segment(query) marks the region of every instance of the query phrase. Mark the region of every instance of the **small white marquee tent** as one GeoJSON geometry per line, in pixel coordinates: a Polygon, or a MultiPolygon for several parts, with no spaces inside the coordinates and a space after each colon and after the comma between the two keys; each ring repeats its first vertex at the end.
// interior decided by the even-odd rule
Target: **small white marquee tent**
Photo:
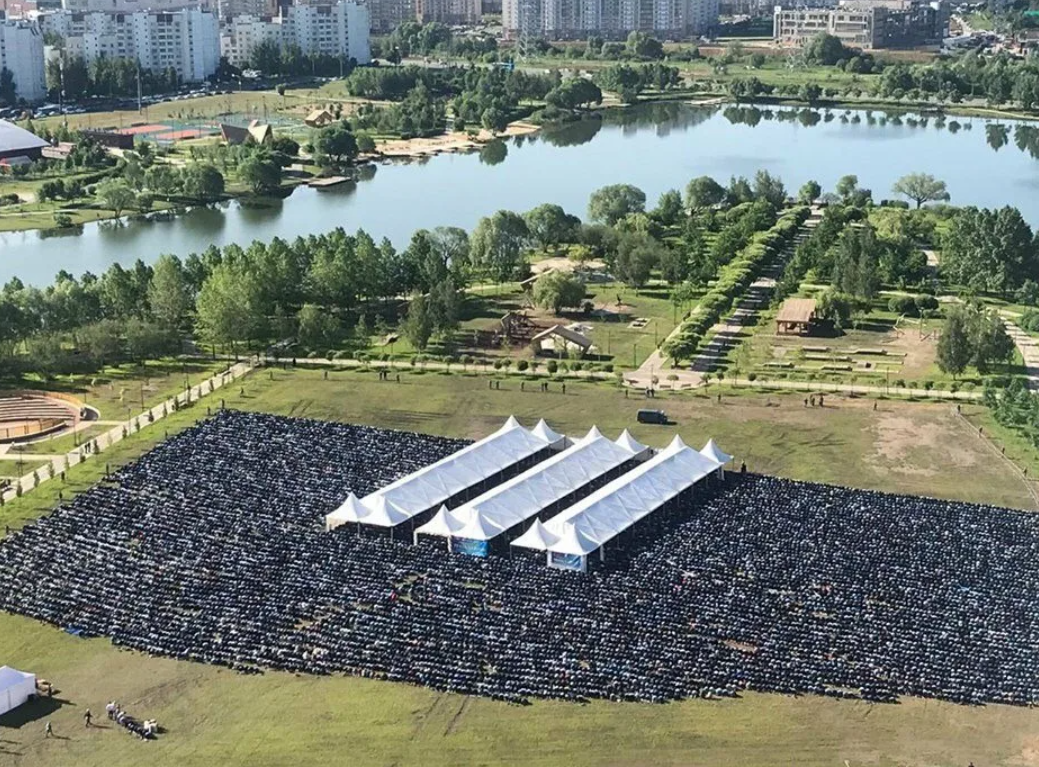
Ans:
{"type": "Polygon", "coordinates": [[[7,666],[1,666],[0,671],[0,716],[26,703],[36,692],[36,678],[34,674],[23,672],[7,666]]]}

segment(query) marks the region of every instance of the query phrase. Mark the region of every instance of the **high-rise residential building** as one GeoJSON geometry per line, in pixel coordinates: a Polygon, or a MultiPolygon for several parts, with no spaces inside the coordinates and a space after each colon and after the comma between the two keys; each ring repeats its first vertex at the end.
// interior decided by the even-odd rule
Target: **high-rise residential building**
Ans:
{"type": "Polygon", "coordinates": [[[416,17],[416,0],[368,0],[368,4],[371,21],[371,31],[377,33],[389,33],[404,21],[414,21],[416,17]]]}
{"type": "Polygon", "coordinates": [[[225,23],[220,40],[220,52],[235,66],[248,66],[256,47],[267,40],[275,42],[280,46],[296,46],[305,55],[321,54],[334,57],[352,58],[363,65],[371,61],[369,38],[370,23],[367,4],[355,0],[341,0],[333,4],[299,4],[283,7],[279,17],[239,16],[225,23]]]}
{"type": "Polygon", "coordinates": [[[43,32],[36,23],[24,20],[0,20],[0,68],[6,69],[12,73],[16,97],[31,102],[42,100],[46,94],[43,32]]]}
{"type": "Polygon", "coordinates": [[[332,56],[344,56],[355,59],[360,63],[370,62],[370,17],[367,5],[355,0],[341,0],[333,5],[294,5],[283,11],[282,21],[285,44],[295,44],[304,55],[322,54],[332,56]]]}
{"type": "Polygon", "coordinates": [[[643,31],[670,38],[679,38],[702,34],[718,22],[718,0],[503,0],[503,26],[508,37],[535,36],[550,39],[580,39],[594,35],[612,39],[623,38],[632,31],[643,31]]]}
{"type": "Polygon", "coordinates": [[[260,17],[277,15],[278,11],[277,3],[272,0],[215,0],[216,8],[219,17],[222,22],[229,22],[241,16],[247,16],[260,17]]]}
{"type": "Polygon", "coordinates": [[[118,12],[159,11],[178,10],[183,8],[210,9],[210,0],[61,0],[62,9],[75,12],[99,12],[103,11],[118,12]]]}
{"type": "Polygon", "coordinates": [[[144,69],[159,71],[173,68],[184,81],[195,82],[202,81],[215,73],[219,64],[220,44],[217,18],[212,12],[195,9],[181,9],[172,11],[103,12],[79,12],[61,11],[39,15],[40,25],[45,31],[54,33],[64,38],[64,50],[70,56],[82,56],[88,64],[100,57],[133,59],[144,69]]]}
{"type": "Polygon", "coordinates": [[[439,22],[450,25],[474,25],[480,23],[482,16],[482,0],[415,0],[415,8],[417,19],[422,23],[439,22]]]}

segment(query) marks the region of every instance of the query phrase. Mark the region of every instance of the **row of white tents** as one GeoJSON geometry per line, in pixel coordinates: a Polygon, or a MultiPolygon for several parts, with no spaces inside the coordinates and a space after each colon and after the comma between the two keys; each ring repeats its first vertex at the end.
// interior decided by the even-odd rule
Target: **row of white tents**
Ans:
{"type": "Polygon", "coordinates": [[[353,523],[392,528],[436,508],[469,489],[481,485],[515,466],[537,461],[545,451],[560,450],[566,446],[566,438],[556,433],[542,420],[532,429],[525,429],[514,417],[510,417],[502,427],[490,435],[416,472],[405,476],[361,499],[351,493],[340,507],[325,517],[326,530],[353,523]]]}
{"type": "Polygon", "coordinates": [[[498,431],[450,456],[360,499],[351,493],[341,507],[325,517],[327,531],[349,523],[390,528],[421,518],[428,520],[413,529],[413,536],[427,535],[445,538],[450,549],[486,556],[493,540],[505,535],[504,541],[534,520],[510,545],[545,552],[550,566],[586,570],[589,555],[597,551],[605,559],[604,545],[714,473],[722,475],[724,465],[733,459],[711,440],[698,452],[676,437],[659,453],[639,443],[626,430],[615,440],[610,440],[593,427],[583,438],[573,441],[553,431],[542,419],[529,431],[511,417],[498,431]],[[467,490],[487,485],[508,469],[521,469],[529,463],[527,469],[460,504],[455,503],[467,490]],[[597,486],[591,493],[573,503],[577,493],[597,486]]]}

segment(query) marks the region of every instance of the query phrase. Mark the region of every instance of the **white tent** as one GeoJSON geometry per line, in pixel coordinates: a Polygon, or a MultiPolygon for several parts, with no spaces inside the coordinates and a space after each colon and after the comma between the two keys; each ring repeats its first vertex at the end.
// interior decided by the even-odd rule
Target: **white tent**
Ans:
{"type": "Polygon", "coordinates": [[[617,443],[629,451],[634,455],[639,455],[648,454],[649,448],[635,440],[626,428],[617,440],[617,443]]]}
{"type": "MultiPolygon", "coordinates": [[[[573,533],[568,532],[567,523],[577,524],[580,533],[598,548],[718,469],[721,465],[690,448],[676,436],[668,447],[640,466],[611,482],[551,519],[545,525],[546,530],[561,541],[569,535],[568,543],[549,544],[548,551],[563,554],[582,554],[572,542],[573,533]]],[[[517,538],[514,545],[522,545],[517,538]]]]}
{"type": "Polygon", "coordinates": [[[0,716],[26,703],[36,692],[36,678],[34,674],[20,671],[8,666],[1,666],[0,671],[0,716]]]}
{"type": "Polygon", "coordinates": [[[512,545],[543,551],[547,551],[550,546],[558,540],[558,537],[551,533],[539,519],[535,519],[532,525],[523,534],[512,541],[512,545]]]}
{"type": "Polygon", "coordinates": [[[704,447],[700,450],[700,454],[713,460],[720,464],[727,464],[732,460],[733,456],[726,453],[720,449],[713,438],[710,438],[704,447]]]}
{"type": "Polygon", "coordinates": [[[548,547],[551,551],[562,554],[585,556],[594,551],[599,547],[597,543],[584,534],[577,524],[570,520],[562,524],[562,530],[558,539],[548,547]]]}
{"type": "Polygon", "coordinates": [[[349,498],[342,506],[326,516],[326,528],[331,529],[347,521],[359,521],[369,525],[393,526],[444,503],[453,496],[488,479],[547,448],[562,449],[565,440],[545,425],[540,436],[522,427],[513,416],[499,430],[437,462],[401,478],[360,500],[360,504],[370,511],[362,514],[349,498]],[[385,513],[378,510],[387,508],[382,502],[387,501],[392,511],[385,513]]]}
{"type": "MultiPolygon", "coordinates": [[[[450,517],[467,526],[475,517],[486,521],[488,538],[463,532],[449,534],[461,537],[488,540],[538,514],[594,480],[639,457],[641,450],[635,452],[617,442],[609,441],[594,427],[587,435],[568,448],[450,512],[450,517]]],[[[443,535],[432,522],[419,528],[417,533],[443,535]]],[[[479,533],[480,527],[468,527],[468,533],[479,533]]]]}
{"type": "Polygon", "coordinates": [[[361,522],[371,511],[368,507],[364,506],[355,494],[351,492],[345,502],[335,511],[327,515],[325,519],[326,525],[326,531],[331,530],[344,524],[361,522]]]}

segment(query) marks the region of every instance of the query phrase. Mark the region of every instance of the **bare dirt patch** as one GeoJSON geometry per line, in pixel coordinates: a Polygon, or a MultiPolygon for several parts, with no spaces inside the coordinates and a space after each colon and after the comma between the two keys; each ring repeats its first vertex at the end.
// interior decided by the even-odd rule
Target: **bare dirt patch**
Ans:
{"type": "Polygon", "coordinates": [[[951,415],[939,416],[933,420],[920,417],[910,418],[901,413],[881,413],[871,428],[874,435],[875,452],[867,460],[876,467],[899,473],[933,477],[939,471],[933,466],[939,463],[946,467],[968,469],[978,465],[978,452],[962,445],[962,439],[966,436],[951,415]]]}

